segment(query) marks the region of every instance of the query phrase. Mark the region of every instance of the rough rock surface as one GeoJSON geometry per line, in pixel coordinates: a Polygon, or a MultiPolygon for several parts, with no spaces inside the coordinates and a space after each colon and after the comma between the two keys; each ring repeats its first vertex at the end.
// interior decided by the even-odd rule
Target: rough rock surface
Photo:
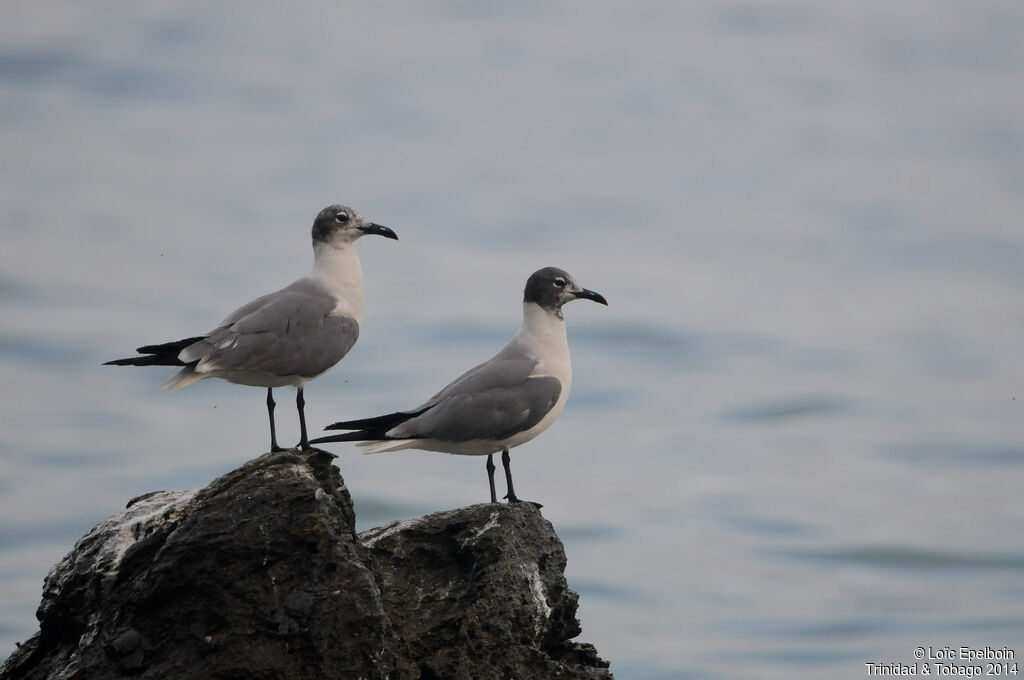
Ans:
{"type": "Polygon", "coordinates": [[[302,454],[294,450],[263,455],[196,491],[152,493],[132,500],[124,511],[91,529],[46,577],[38,616],[41,630],[16,650],[0,669],[0,680],[26,679],[187,678],[279,680],[295,678],[468,678],[612,678],[591,645],[570,642],[581,630],[575,617],[577,598],[564,579],[565,554],[551,526],[531,504],[478,505],[387,525],[356,536],[352,501],[340,475],[327,456],[302,454]]]}
{"type": "Polygon", "coordinates": [[[569,641],[582,631],[575,617],[578,596],[568,588],[564,575],[566,556],[554,530],[532,504],[483,504],[391,524],[359,534],[370,554],[369,563],[383,594],[385,609],[425,678],[608,678],[610,674],[592,646],[569,641]]]}

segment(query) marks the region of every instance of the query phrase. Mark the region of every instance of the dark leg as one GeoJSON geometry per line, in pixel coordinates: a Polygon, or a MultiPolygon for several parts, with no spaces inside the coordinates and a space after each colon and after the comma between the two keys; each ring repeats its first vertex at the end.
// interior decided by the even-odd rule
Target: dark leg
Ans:
{"type": "Polygon", "coordinates": [[[310,450],[305,419],[304,410],[305,402],[302,387],[298,387],[296,401],[300,423],[300,439],[299,448],[302,450],[310,450]]]}
{"type": "Polygon", "coordinates": [[[507,448],[503,450],[502,457],[502,461],[506,477],[507,491],[505,498],[511,503],[517,503],[521,500],[515,495],[510,468],[510,456],[507,448]]]}
{"type": "Polygon", "coordinates": [[[495,466],[493,462],[493,454],[488,454],[486,465],[486,469],[488,474],[490,491],[491,503],[497,503],[496,491],[495,488],[494,476],[495,466]]]}
{"type": "Polygon", "coordinates": [[[271,441],[271,451],[276,452],[284,450],[277,444],[275,421],[274,416],[274,412],[276,404],[272,395],[272,388],[267,388],[267,405],[270,425],[271,441]]]}
{"type": "Polygon", "coordinates": [[[335,455],[321,449],[310,446],[308,439],[307,429],[304,411],[305,404],[303,388],[298,386],[297,393],[296,402],[300,423],[300,441],[298,447],[301,450],[312,454],[311,460],[317,457],[327,461],[336,458],[335,455]]]}
{"type": "MultiPolygon", "coordinates": [[[[505,497],[509,503],[519,503],[524,501],[516,496],[514,491],[510,468],[510,458],[508,449],[503,449],[502,460],[506,478],[507,492],[505,497]]],[[[539,502],[527,501],[532,505],[538,509],[543,507],[539,502]]],[[[493,486],[493,478],[492,480],[492,488],[493,486]]]]}

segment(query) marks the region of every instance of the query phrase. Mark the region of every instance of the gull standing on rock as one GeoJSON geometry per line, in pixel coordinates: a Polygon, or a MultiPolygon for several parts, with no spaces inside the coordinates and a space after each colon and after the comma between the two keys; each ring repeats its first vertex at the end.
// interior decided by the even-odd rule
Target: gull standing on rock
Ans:
{"type": "Polygon", "coordinates": [[[314,263],[310,273],[278,291],[258,298],[234,311],[215,329],[204,335],[162,344],[139,347],[136,352],[145,355],[110,361],[103,365],[155,365],[184,366],[160,386],[172,392],[205,378],[218,377],[238,384],[266,387],[272,451],[283,450],[277,445],[272,388],[291,385],[297,387],[297,404],[301,436],[299,448],[309,450],[304,411],[303,384],[328,370],[345,356],[357,340],[363,307],[363,273],[354,245],[355,240],[366,234],[374,234],[397,240],[395,231],[364,219],[355,209],[335,204],[324,209],[317,215],[312,228],[314,263]]]}
{"type": "Polygon", "coordinates": [[[413,409],[372,418],[335,423],[325,429],[358,431],[313,439],[312,444],[349,441],[357,441],[371,453],[413,448],[462,455],[486,455],[491,502],[496,502],[493,454],[501,450],[509,502],[519,502],[511,479],[509,449],[531,440],[549,427],[562,411],[569,395],[572,379],[571,363],[565,323],[561,308],[565,303],[578,298],[585,298],[607,305],[604,296],[578,285],[571,275],[559,268],[545,267],[531,275],[525,287],[522,326],[509,343],[491,359],[471,369],[421,405],[413,409]]]}

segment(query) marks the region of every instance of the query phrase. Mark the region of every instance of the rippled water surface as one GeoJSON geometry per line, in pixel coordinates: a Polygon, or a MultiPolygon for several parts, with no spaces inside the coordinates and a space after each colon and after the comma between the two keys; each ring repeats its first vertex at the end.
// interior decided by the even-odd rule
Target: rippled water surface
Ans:
{"type": "MultiPolygon", "coordinates": [[[[156,388],[168,371],[100,367],[140,345],[203,333],[239,304],[291,281],[310,266],[309,225],[320,207],[341,200],[400,233],[401,241],[359,241],[368,287],[360,342],[342,364],[307,388],[309,420],[316,425],[411,406],[505,343],[519,325],[521,287],[534,268],[557,264],[609,299],[609,308],[578,301],[566,308],[575,372],[572,398],[557,425],[513,454],[518,492],[540,501],[567,546],[569,583],[580,592],[584,633],[622,678],[861,678],[867,661],[912,663],[915,646],[1009,646],[1024,655],[1024,361],[1024,86],[1024,8],[1005,2],[754,3],[694,2],[337,5],[330,3],[10,3],[0,24],[0,310],[0,361],[5,399],[0,414],[0,647],[31,635],[43,576],[82,533],[144,491],[199,486],[267,448],[262,391],[210,381],[167,397],[156,388]]],[[[361,527],[487,499],[483,460],[415,452],[365,457],[342,447],[339,465],[356,501],[361,527]]],[[[289,394],[282,389],[278,409],[282,439],[298,439],[289,394]]]]}

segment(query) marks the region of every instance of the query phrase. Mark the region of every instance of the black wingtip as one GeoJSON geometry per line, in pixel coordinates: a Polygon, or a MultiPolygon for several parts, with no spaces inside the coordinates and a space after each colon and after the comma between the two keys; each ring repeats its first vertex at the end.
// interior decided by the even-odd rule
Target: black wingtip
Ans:
{"type": "Polygon", "coordinates": [[[310,446],[318,444],[339,442],[348,441],[352,441],[347,433],[342,435],[337,435],[321,437],[312,439],[308,442],[310,446]]]}
{"type": "Polygon", "coordinates": [[[152,365],[156,363],[155,357],[152,355],[146,355],[146,356],[126,358],[104,362],[102,365],[131,366],[152,365]]]}
{"type": "Polygon", "coordinates": [[[341,434],[325,436],[309,440],[310,445],[321,443],[352,442],[383,441],[389,438],[381,431],[361,429],[363,430],[346,432],[341,434]]]}
{"type": "Polygon", "coordinates": [[[136,350],[141,356],[129,357],[105,362],[101,365],[136,366],[164,365],[171,366],[186,366],[185,362],[181,361],[178,356],[183,349],[195,343],[205,339],[203,335],[177,341],[160,344],[142,346],[136,350]]]}
{"type": "MultiPolygon", "coordinates": [[[[396,426],[423,413],[426,408],[415,411],[404,411],[368,418],[336,422],[324,428],[326,430],[361,430],[381,435],[396,426]]],[[[379,439],[381,436],[371,436],[370,439],[379,439]]]]}

